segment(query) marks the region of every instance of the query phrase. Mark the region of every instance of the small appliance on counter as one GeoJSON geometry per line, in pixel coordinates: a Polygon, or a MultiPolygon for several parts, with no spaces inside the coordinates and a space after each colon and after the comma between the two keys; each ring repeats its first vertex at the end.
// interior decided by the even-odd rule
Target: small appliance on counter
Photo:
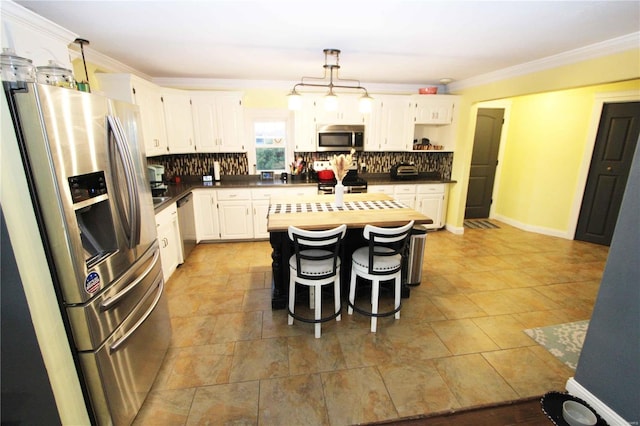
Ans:
{"type": "Polygon", "coordinates": [[[158,196],[163,194],[166,190],[167,186],[164,182],[164,176],[165,170],[164,166],[160,165],[149,164],[147,165],[148,173],[148,178],[152,193],[152,196],[158,196]]]}
{"type": "Polygon", "coordinates": [[[419,175],[418,169],[415,165],[411,163],[402,162],[395,165],[391,167],[390,174],[392,179],[403,180],[408,180],[417,179],[419,175]]]}
{"type": "MultiPolygon", "coordinates": [[[[314,161],[313,166],[314,173],[312,175],[318,183],[318,194],[333,194],[337,180],[328,160],[326,161],[314,161]]],[[[367,193],[368,184],[367,181],[358,176],[357,165],[353,165],[351,169],[349,169],[342,182],[345,188],[345,192],[350,193],[367,193]]]]}

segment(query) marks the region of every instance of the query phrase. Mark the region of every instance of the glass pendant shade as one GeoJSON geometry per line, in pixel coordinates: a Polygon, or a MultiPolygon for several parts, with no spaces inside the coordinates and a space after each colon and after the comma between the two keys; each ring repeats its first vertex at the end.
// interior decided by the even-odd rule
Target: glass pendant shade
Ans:
{"type": "Polygon", "coordinates": [[[328,94],[324,97],[324,104],[325,110],[330,111],[336,111],[338,107],[338,99],[336,95],[334,94],[332,90],[330,90],[328,94]]]}
{"type": "Polygon", "coordinates": [[[372,107],[373,99],[367,94],[369,93],[365,93],[359,100],[359,112],[364,114],[369,113],[372,111],[372,107]]]}
{"type": "Polygon", "coordinates": [[[302,98],[300,94],[294,89],[287,95],[288,101],[288,106],[289,110],[300,110],[302,106],[302,98]]]}

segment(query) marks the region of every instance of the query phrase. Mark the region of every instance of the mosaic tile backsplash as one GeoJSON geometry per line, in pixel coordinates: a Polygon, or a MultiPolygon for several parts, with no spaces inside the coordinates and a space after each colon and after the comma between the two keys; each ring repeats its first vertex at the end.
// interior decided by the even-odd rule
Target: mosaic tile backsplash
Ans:
{"type": "MultiPolygon", "coordinates": [[[[181,154],[151,157],[148,160],[149,164],[157,164],[164,165],[166,179],[171,179],[175,176],[197,176],[213,174],[213,166],[215,161],[220,162],[221,175],[244,175],[254,173],[252,165],[250,173],[247,155],[243,153],[205,153],[201,154],[181,154]]],[[[362,152],[355,154],[358,164],[365,163],[367,173],[388,173],[393,165],[402,162],[411,162],[415,164],[420,172],[439,172],[443,179],[450,179],[453,157],[453,153],[449,152],[362,152]]],[[[316,160],[326,160],[332,158],[333,154],[329,153],[309,152],[297,152],[295,157],[300,156],[309,164],[316,160]]]]}

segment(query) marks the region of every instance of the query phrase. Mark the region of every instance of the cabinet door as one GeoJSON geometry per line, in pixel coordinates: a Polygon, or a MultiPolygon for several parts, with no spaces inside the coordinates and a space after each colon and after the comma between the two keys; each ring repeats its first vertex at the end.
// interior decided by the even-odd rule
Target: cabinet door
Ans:
{"type": "Polygon", "coordinates": [[[216,95],[216,116],[217,120],[216,125],[218,138],[221,140],[221,152],[246,152],[245,144],[243,140],[243,115],[241,94],[224,94],[222,95],[216,95]]]}
{"type": "Polygon", "coordinates": [[[435,194],[431,195],[419,194],[417,197],[418,210],[433,220],[433,224],[425,224],[424,226],[429,229],[437,229],[443,227],[442,220],[443,222],[442,214],[443,210],[444,194],[435,194]]]}
{"type": "Polygon", "coordinates": [[[194,153],[195,148],[191,100],[188,92],[180,90],[163,89],[163,101],[168,147],[168,151],[173,154],[194,153]]]}
{"type": "Polygon", "coordinates": [[[400,185],[394,185],[394,198],[399,201],[406,205],[410,208],[415,208],[416,190],[416,185],[410,184],[404,184],[400,185]]]}
{"type": "Polygon", "coordinates": [[[380,127],[381,145],[383,151],[405,151],[412,145],[411,122],[410,105],[406,96],[385,96],[382,100],[382,106],[380,127]]]}
{"type": "Polygon", "coordinates": [[[269,238],[269,232],[267,231],[267,227],[268,221],[267,216],[269,208],[269,200],[264,200],[256,201],[252,201],[253,211],[253,218],[254,238],[269,238]]]}
{"type": "Polygon", "coordinates": [[[218,217],[216,195],[214,190],[201,189],[193,191],[196,232],[196,238],[197,242],[205,240],[215,240],[220,239],[220,235],[218,217]]]}
{"type": "Polygon", "coordinates": [[[316,123],[323,124],[367,124],[369,114],[360,113],[359,108],[359,102],[360,96],[344,94],[340,94],[338,97],[338,106],[336,111],[327,111],[325,108],[324,97],[315,97],[315,111],[316,123]]]}
{"type": "Polygon", "coordinates": [[[165,281],[169,279],[179,264],[183,262],[182,245],[179,230],[176,205],[174,204],[166,208],[156,216],[156,223],[163,273],[165,281]]]}
{"type": "Polygon", "coordinates": [[[429,217],[433,220],[433,224],[424,226],[430,229],[437,229],[442,228],[445,224],[447,208],[448,192],[448,187],[444,184],[428,184],[424,185],[418,185],[416,200],[417,210],[429,217]]]}
{"type": "Polygon", "coordinates": [[[168,148],[164,115],[164,107],[161,93],[159,87],[151,85],[150,83],[142,83],[138,81],[134,83],[133,91],[134,91],[135,104],[139,106],[142,125],[142,134],[145,142],[146,156],[165,155],[168,153],[168,148]]]}
{"type": "Polygon", "coordinates": [[[415,100],[414,123],[417,124],[450,124],[452,120],[453,107],[454,103],[453,99],[434,98],[430,97],[432,95],[421,95],[425,98],[418,98],[415,100]]]}
{"type": "Polygon", "coordinates": [[[302,105],[299,110],[295,111],[295,128],[294,132],[295,142],[295,151],[302,152],[315,152],[317,148],[316,133],[315,98],[307,96],[302,96],[302,105]]]}
{"type": "Polygon", "coordinates": [[[221,94],[213,92],[194,92],[191,97],[193,114],[193,123],[196,148],[197,152],[241,152],[246,151],[243,139],[243,121],[242,94],[234,92],[221,94]]]}
{"type": "Polygon", "coordinates": [[[236,201],[218,201],[218,208],[220,228],[220,235],[222,239],[249,239],[253,237],[252,209],[250,200],[240,200],[236,201]]]}
{"type": "Polygon", "coordinates": [[[201,152],[216,152],[220,151],[221,141],[217,134],[216,123],[216,102],[214,96],[200,93],[192,94],[192,111],[194,135],[196,151],[201,152]]]}

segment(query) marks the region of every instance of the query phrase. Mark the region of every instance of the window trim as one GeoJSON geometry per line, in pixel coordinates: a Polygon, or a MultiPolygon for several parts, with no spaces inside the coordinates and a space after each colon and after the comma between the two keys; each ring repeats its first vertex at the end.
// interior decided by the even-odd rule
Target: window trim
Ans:
{"type": "MultiPolygon", "coordinates": [[[[281,121],[285,122],[286,142],[284,147],[285,151],[285,165],[290,164],[294,161],[294,123],[293,114],[287,109],[245,109],[245,134],[247,135],[248,145],[247,156],[248,162],[249,174],[258,174],[257,169],[256,147],[255,140],[254,125],[256,122],[281,121]]],[[[272,171],[279,173],[287,171],[286,169],[272,171]]]]}

